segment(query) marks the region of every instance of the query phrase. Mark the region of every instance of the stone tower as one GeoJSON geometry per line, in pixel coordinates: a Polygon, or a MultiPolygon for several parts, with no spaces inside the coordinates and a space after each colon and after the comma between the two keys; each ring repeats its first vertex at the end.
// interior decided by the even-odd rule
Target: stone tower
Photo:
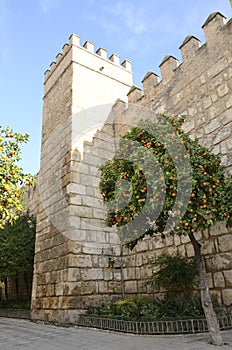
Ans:
{"type": "MultiPolygon", "coordinates": [[[[188,115],[183,128],[211,151],[220,155],[223,164],[232,172],[232,104],[231,37],[232,18],[228,21],[219,11],[210,15],[202,26],[206,41],[201,45],[200,40],[192,35],[186,37],[180,47],[182,58],[181,64],[171,55],[166,56],[160,64],[161,80],[155,72],[148,72],[142,81],[143,89],[133,86],[130,62],[125,60],[120,66],[118,56],[114,54],[108,60],[106,50],[101,48],[94,52],[93,44],[87,42],[81,48],[78,36],[72,35],[69,43],[64,46],[63,51],[45,74],[45,84],[42,141],[41,162],[38,185],[39,198],[32,301],[32,319],[60,323],[75,323],[81,311],[92,305],[96,306],[104,301],[118,299],[124,296],[152,293],[144,284],[151,271],[147,263],[150,257],[158,256],[162,253],[174,254],[178,253],[187,257],[193,256],[193,249],[188,237],[167,237],[165,241],[157,237],[145,239],[137,245],[132,252],[120,247],[116,230],[106,227],[104,218],[106,210],[98,190],[99,178],[99,166],[114,155],[118,134],[123,133],[142,118],[158,113],[162,113],[176,117],[182,114],[188,115]]],[[[231,287],[232,286],[231,233],[223,224],[219,224],[198,235],[206,261],[211,293],[220,305],[232,306],[231,287]]]]}
{"type": "MultiPolygon", "coordinates": [[[[130,61],[126,60],[120,64],[119,55],[113,54],[107,59],[107,51],[100,47],[95,53],[93,44],[88,41],[81,47],[79,35],[72,35],[68,44],[64,45],[63,52],[58,54],[55,62],[51,62],[50,69],[45,74],[41,161],[41,166],[38,184],[40,201],[37,219],[37,232],[32,300],[32,319],[63,323],[75,321],[80,309],[84,309],[86,304],[90,305],[90,294],[93,303],[97,302],[95,294],[103,287],[97,282],[109,279],[107,272],[101,268],[108,266],[108,259],[105,263],[103,250],[109,248],[107,233],[101,226],[104,221],[97,202],[94,184],[97,161],[96,155],[87,154],[85,164],[80,167],[83,147],[88,147],[86,140],[91,141],[93,135],[103,124],[115,100],[119,98],[126,101],[128,92],[132,85],[132,75],[130,61]],[[81,176],[81,185],[78,184],[81,176]],[[88,245],[83,246],[88,241],[88,245]]],[[[108,138],[112,131],[108,130],[108,138]]]]}

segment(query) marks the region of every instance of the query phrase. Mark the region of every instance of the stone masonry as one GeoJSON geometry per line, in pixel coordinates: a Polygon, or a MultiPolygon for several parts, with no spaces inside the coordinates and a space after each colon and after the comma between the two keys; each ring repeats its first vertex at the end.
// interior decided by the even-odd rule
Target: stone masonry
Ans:
{"type": "MultiPolygon", "coordinates": [[[[143,90],[133,85],[130,61],[125,60],[121,65],[118,55],[114,54],[107,58],[107,51],[101,47],[95,53],[93,43],[87,42],[81,47],[78,35],[72,35],[69,41],[45,74],[41,164],[37,189],[38,206],[37,211],[37,231],[32,300],[32,319],[60,323],[75,323],[80,313],[90,306],[132,295],[145,295],[152,292],[142,285],[152,271],[147,265],[148,258],[165,252],[170,254],[178,252],[188,257],[193,256],[193,249],[188,237],[167,237],[164,241],[158,237],[145,239],[131,252],[120,246],[116,230],[106,226],[104,221],[106,210],[98,190],[99,176],[99,166],[114,155],[119,135],[138,123],[141,117],[146,118],[157,113],[162,113],[176,117],[183,114],[188,116],[184,125],[184,129],[212,151],[221,155],[222,161],[232,172],[232,47],[231,42],[232,20],[228,21],[221,13],[217,12],[210,15],[203,25],[206,41],[203,45],[194,36],[188,36],[181,45],[182,63],[172,56],[166,56],[160,65],[162,80],[154,72],[148,72],[142,81],[143,90]]],[[[211,291],[215,299],[222,305],[232,306],[232,247],[231,234],[221,222],[211,229],[198,234],[206,259],[211,291]]]]}

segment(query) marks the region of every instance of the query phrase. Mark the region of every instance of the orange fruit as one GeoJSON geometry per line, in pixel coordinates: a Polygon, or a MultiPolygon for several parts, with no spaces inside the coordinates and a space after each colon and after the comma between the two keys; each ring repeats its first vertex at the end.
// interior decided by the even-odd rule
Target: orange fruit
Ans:
{"type": "Polygon", "coordinates": [[[4,189],[6,192],[10,192],[10,187],[6,185],[5,184],[4,189]]]}

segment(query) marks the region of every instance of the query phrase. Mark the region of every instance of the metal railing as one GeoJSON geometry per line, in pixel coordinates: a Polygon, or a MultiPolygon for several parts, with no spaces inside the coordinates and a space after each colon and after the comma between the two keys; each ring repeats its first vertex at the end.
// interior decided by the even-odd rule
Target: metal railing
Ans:
{"type": "MultiPolygon", "coordinates": [[[[113,319],[110,318],[94,317],[84,315],[80,315],[78,322],[79,326],[91,327],[128,333],[141,334],[148,334],[152,335],[157,334],[172,334],[195,333],[206,332],[208,331],[207,324],[205,319],[197,319],[175,320],[153,321],[132,321],[113,319]]],[[[232,313],[228,315],[219,316],[218,319],[221,331],[222,330],[228,329],[232,328],[232,313]]]]}
{"type": "Polygon", "coordinates": [[[30,319],[30,310],[20,309],[11,310],[5,309],[6,310],[2,309],[0,311],[0,317],[18,318],[26,319],[30,319]]]}

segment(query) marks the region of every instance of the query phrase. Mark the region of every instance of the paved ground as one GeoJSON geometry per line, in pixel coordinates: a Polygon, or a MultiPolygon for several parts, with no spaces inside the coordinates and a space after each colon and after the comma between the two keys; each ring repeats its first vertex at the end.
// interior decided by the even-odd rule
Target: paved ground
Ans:
{"type": "MultiPolygon", "coordinates": [[[[40,324],[36,324],[29,321],[16,319],[4,318],[0,317],[0,349],[3,350],[215,350],[219,348],[209,344],[208,334],[165,336],[139,336],[120,334],[81,328],[68,328],[51,326],[40,324]]],[[[228,343],[219,349],[227,350],[232,349],[232,331],[227,331],[223,333],[224,341],[228,343]]]]}

